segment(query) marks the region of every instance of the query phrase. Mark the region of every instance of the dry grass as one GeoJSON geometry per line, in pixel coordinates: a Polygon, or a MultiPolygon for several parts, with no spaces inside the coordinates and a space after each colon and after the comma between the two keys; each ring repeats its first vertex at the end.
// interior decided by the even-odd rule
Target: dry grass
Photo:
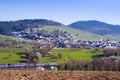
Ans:
{"type": "Polygon", "coordinates": [[[46,71],[30,70],[0,70],[0,80],[120,80],[120,72],[98,72],[86,71],[80,72],[82,71],[72,71],[74,72],[66,71],[46,71]]]}

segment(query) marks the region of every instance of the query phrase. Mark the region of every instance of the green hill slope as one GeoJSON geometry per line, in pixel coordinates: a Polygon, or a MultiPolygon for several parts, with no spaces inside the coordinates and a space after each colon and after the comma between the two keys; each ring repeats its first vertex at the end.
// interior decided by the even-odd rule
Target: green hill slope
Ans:
{"type": "Polygon", "coordinates": [[[100,40],[100,39],[99,35],[94,34],[83,31],[74,29],[72,28],[61,26],[46,26],[44,29],[51,32],[51,31],[59,29],[59,30],[68,32],[68,33],[72,34],[73,38],[75,39],[88,40],[100,40]]]}
{"type": "Polygon", "coordinates": [[[50,51],[55,55],[51,57],[45,57],[40,60],[43,62],[66,62],[70,60],[74,60],[77,61],[84,60],[82,61],[86,60],[84,61],[89,60],[93,60],[94,56],[96,56],[102,54],[102,51],[100,50],[96,51],[93,49],[77,49],[71,48],[67,49],[66,48],[62,49],[54,49],[50,51]],[[58,55],[59,53],[63,56],[60,58],[58,58],[58,55]]]}
{"type": "Polygon", "coordinates": [[[7,40],[15,40],[15,38],[10,36],[0,35],[0,41],[7,40]]]}
{"type": "MultiPolygon", "coordinates": [[[[72,35],[74,39],[87,40],[96,41],[100,41],[101,36],[97,34],[91,33],[84,31],[77,29],[79,30],[68,27],[60,26],[45,26],[44,29],[51,32],[51,31],[59,29],[59,30],[68,32],[68,33],[72,34],[72,35]]],[[[103,36],[102,35],[103,39],[108,39],[116,41],[120,40],[117,38],[112,36],[106,35],[107,36],[103,36]]]]}

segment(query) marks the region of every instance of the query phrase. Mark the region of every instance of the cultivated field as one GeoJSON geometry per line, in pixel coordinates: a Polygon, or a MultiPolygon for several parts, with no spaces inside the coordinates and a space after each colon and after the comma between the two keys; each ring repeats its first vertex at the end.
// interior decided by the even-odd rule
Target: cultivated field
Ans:
{"type": "Polygon", "coordinates": [[[100,72],[84,71],[72,71],[74,72],[68,71],[43,71],[27,70],[1,70],[0,73],[0,80],[120,80],[120,72],[100,72]]]}

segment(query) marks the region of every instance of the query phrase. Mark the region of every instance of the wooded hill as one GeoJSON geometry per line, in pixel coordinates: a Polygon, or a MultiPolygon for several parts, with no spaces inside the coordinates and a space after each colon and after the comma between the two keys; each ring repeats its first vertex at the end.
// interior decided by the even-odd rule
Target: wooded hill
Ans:
{"type": "Polygon", "coordinates": [[[0,34],[9,35],[12,33],[10,32],[16,31],[20,31],[26,29],[24,28],[33,27],[37,27],[35,28],[40,27],[42,27],[47,25],[56,26],[65,26],[63,24],[55,21],[44,19],[33,19],[35,20],[29,19],[24,19],[26,20],[11,21],[1,21],[0,24],[0,34]]]}

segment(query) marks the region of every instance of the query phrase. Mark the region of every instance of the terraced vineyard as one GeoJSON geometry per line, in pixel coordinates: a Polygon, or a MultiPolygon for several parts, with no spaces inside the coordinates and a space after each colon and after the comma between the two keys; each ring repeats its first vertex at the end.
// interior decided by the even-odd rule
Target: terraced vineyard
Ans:
{"type": "Polygon", "coordinates": [[[84,71],[71,71],[73,72],[69,71],[43,71],[27,70],[0,70],[0,80],[120,80],[120,72],[100,72],[84,71]]]}

